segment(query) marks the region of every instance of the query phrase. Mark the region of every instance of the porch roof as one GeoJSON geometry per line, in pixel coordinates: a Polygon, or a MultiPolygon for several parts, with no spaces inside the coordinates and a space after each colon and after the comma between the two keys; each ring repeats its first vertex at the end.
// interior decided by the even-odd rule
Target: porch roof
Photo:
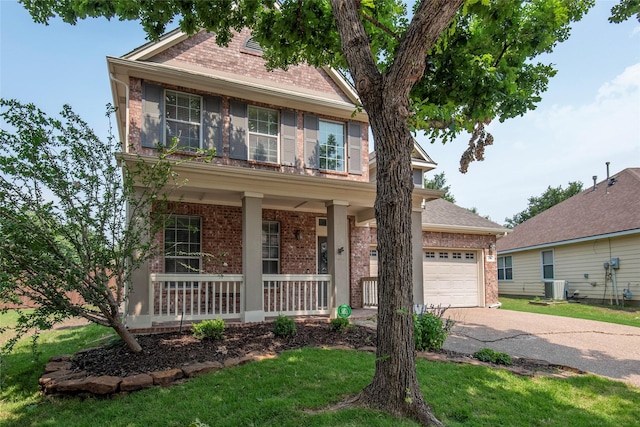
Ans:
{"type": "MultiPolygon", "coordinates": [[[[262,208],[306,212],[326,212],[326,207],[333,203],[347,204],[347,214],[355,217],[358,224],[362,225],[375,219],[373,208],[376,195],[376,183],[353,181],[342,179],[284,173],[280,172],[198,162],[193,161],[174,165],[174,169],[179,175],[180,181],[185,181],[174,198],[188,202],[240,206],[244,196],[262,197],[262,208]]],[[[430,201],[441,197],[442,192],[437,190],[415,188],[412,195],[412,209],[419,209],[424,201],[430,201]]],[[[156,157],[120,154],[119,159],[132,165],[142,160],[151,163],[158,161],[156,157]]]]}

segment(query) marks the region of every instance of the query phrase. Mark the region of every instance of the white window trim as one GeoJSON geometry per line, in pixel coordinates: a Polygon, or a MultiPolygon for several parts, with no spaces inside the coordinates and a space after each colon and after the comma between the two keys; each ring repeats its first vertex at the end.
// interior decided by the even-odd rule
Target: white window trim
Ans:
{"type": "Polygon", "coordinates": [[[247,119],[247,161],[272,164],[281,164],[281,132],[280,127],[282,126],[280,110],[248,104],[247,105],[246,115],[247,119]],[[263,110],[272,111],[276,113],[277,117],[276,127],[277,131],[277,135],[264,134],[259,132],[254,132],[250,130],[249,122],[251,121],[249,111],[253,108],[263,110]],[[267,137],[276,139],[276,146],[277,152],[275,161],[251,159],[251,152],[250,135],[254,135],[267,137]]]}
{"type": "Polygon", "coordinates": [[[280,222],[276,221],[262,221],[262,225],[267,224],[276,224],[278,227],[278,257],[276,258],[266,257],[268,258],[262,257],[261,259],[261,263],[265,261],[277,261],[277,269],[278,273],[275,274],[280,274],[281,268],[281,252],[282,248],[281,233],[281,226],[280,222]]]}
{"type": "Polygon", "coordinates": [[[347,136],[348,129],[347,124],[343,122],[325,119],[323,118],[318,118],[318,158],[317,156],[318,168],[319,170],[332,172],[343,173],[348,173],[348,164],[347,166],[349,148],[348,145],[348,134],[347,136]],[[320,134],[320,124],[324,122],[325,123],[330,123],[342,126],[343,130],[342,135],[343,147],[343,151],[342,162],[343,170],[322,168],[321,165],[320,147],[324,144],[319,140],[320,134]]]}
{"type": "Polygon", "coordinates": [[[200,104],[200,119],[199,123],[197,123],[199,131],[198,140],[199,138],[198,149],[203,149],[203,97],[199,95],[187,92],[180,91],[169,89],[164,89],[162,103],[163,103],[164,117],[165,126],[162,130],[162,136],[165,146],[169,146],[172,141],[167,141],[167,137],[166,124],[170,122],[177,123],[196,124],[196,122],[184,121],[183,120],[171,119],[168,118],[166,113],[167,109],[166,96],[167,98],[167,92],[171,92],[188,96],[195,97],[199,98],[200,104]]]}
{"type": "Polygon", "coordinates": [[[540,270],[541,275],[541,279],[544,281],[551,281],[555,280],[555,254],[553,249],[547,249],[549,250],[544,250],[540,252],[541,271],[540,270]],[[544,267],[547,265],[551,265],[553,268],[553,277],[549,278],[545,278],[544,275],[544,267]],[[546,252],[550,252],[552,257],[552,264],[544,264],[544,260],[543,255],[546,252]]]}
{"type": "MultiPolygon", "coordinates": [[[[500,258],[505,259],[505,261],[503,261],[503,267],[501,268],[498,265],[497,267],[498,274],[501,269],[505,272],[504,273],[504,279],[499,279],[498,277],[498,281],[503,282],[512,282],[513,280],[513,269],[514,271],[513,262],[513,256],[511,255],[505,255],[497,258],[497,266],[499,263],[500,258]],[[507,279],[506,276],[506,272],[507,268],[511,268],[511,279],[507,279]],[[506,265],[506,258],[511,258],[511,267],[507,267],[506,265]]],[[[498,276],[499,278],[499,273],[498,276]]]]}

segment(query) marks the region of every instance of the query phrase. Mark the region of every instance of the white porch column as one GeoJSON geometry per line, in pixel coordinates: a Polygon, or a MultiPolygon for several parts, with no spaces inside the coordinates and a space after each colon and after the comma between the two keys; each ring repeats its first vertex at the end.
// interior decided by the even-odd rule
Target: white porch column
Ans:
{"type": "Polygon", "coordinates": [[[349,304],[350,287],[349,260],[350,249],[349,244],[349,229],[347,215],[348,202],[338,200],[334,200],[326,203],[328,220],[327,234],[329,271],[332,277],[333,291],[330,295],[330,300],[331,318],[337,317],[337,307],[343,304],[349,304]]]}
{"type": "Polygon", "coordinates": [[[412,245],[413,292],[414,304],[424,304],[423,271],[423,266],[422,227],[422,209],[417,210],[412,210],[411,219],[412,245]]]}
{"type": "MultiPolygon", "coordinates": [[[[150,328],[152,325],[152,316],[151,318],[152,309],[150,305],[154,303],[153,295],[150,289],[150,271],[149,266],[150,262],[148,260],[141,264],[139,268],[133,271],[130,278],[130,282],[126,286],[125,293],[126,299],[124,311],[126,316],[125,323],[130,328],[150,328]]],[[[128,203],[126,207],[127,222],[136,220],[132,217],[128,203]]],[[[141,197],[142,190],[137,189],[136,193],[141,197]]],[[[144,242],[148,241],[149,235],[144,235],[144,242]]],[[[150,211],[146,214],[151,215],[150,211]]]]}
{"type": "Polygon", "coordinates": [[[264,295],[262,277],[262,253],[261,248],[262,222],[262,201],[263,195],[259,193],[255,193],[245,192],[242,201],[242,250],[243,256],[244,294],[244,301],[243,322],[257,322],[264,321],[265,317],[263,306],[264,295]]]}

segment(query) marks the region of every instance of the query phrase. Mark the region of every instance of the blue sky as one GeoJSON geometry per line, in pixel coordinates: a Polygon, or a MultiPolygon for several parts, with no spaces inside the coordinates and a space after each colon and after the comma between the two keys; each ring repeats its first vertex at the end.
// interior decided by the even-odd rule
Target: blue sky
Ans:
{"type": "MultiPolygon", "coordinates": [[[[426,138],[418,137],[420,143],[438,165],[436,172],[444,171],[458,205],[468,208],[474,207],[498,223],[526,208],[528,197],[541,194],[548,186],[566,186],[569,181],[581,180],[587,188],[596,174],[601,181],[606,175],[605,162],[609,161],[612,174],[628,167],[640,167],[640,24],[633,20],[617,25],[606,22],[613,1],[597,0],[596,5],[582,21],[574,25],[571,38],[556,47],[555,52],[540,60],[555,64],[558,71],[537,109],[521,117],[502,123],[494,122],[489,128],[495,138],[495,144],[487,149],[485,162],[473,162],[467,174],[458,173],[458,161],[467,144],[466,135],[447,145],[429,143],[426,138]]],[[[0,0],[0,96],[34,103],[49,114],[57,113],[66,102],[101,136],[107,136],[108,123],[105,117],[105,104],[112,102],[105,56],[120,56],[147,42],[145,35],[138,23],[93,19],[80,21],[75,27],[53,19],[48,26],[34,23],[22,6],[11,0],[0,0]]]]}

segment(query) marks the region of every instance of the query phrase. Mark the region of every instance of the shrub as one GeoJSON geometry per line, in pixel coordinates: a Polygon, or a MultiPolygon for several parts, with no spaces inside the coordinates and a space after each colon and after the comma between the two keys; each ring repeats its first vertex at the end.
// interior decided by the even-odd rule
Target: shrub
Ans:
{"type": "Polygon", "coordinates": [[[500,365],[505,365],[509,366],[513,364],[511,356],[507,354],[495,351],[489,348],[484,348],[473,353],[473,357],[480,361],[487,362],[500,365]]]}
{"type": "Polygon", "coordinates": [[[285,316],[281,314],[276,319],[274,323],[274,334],[280,337],[293,336],[296,332],[296,326],[294,320],[285,316]]]}
{"type": "Polygon", "coordinates": [[[211,320],[206,320],[199,323],[192,325],[193,333],[196,338],[201,339],[208,338],[216,340],[222,339],[225,326],[224,319],[213,319],[211,320]]]}
{"type": "Polygon", "coordinates": [[[428,308],[424,307],[420,313],[414,313],[414,337],[416,350],[425,351],[440,349],[443,345],[454,323],[451,319],[443,319],[443,316],[448,307],[436,307],[432,306],[428,308]]]}
{"type": "Polygon", "coordinates": [[[336,317],[338,318],[331,319],[330,323],[332,331],[337,332],[341,332],[348,328],[350,324],[348,318],[336,317]]]}

